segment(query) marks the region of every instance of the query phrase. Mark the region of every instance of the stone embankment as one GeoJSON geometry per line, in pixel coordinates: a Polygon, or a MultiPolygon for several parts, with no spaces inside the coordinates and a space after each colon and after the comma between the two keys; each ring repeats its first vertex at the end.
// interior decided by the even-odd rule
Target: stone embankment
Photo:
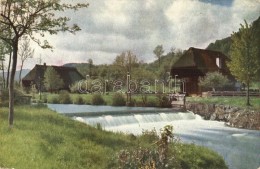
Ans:
{"type": "Polygon", "coordinates": [[[213,104],[197,103],[187,102],[186,105],[186,109],[191,111],[203,117],[207,120],[211,120],[224,121],[227,126],[247,129],[260,130],[260,110],[256,111],[256,110],[245,109],[223,105],[213,104]]]}

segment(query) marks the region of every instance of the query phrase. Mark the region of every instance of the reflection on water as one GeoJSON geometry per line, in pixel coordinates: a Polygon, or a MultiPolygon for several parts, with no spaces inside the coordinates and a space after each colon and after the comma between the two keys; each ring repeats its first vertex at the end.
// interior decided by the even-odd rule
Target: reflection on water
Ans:
{"type": "Polygon", "coordinates": [[[230,169],[255,169],[260,167],[260,132],[256,131],[232,128],[226,127],[223,122],[211,121],[203,120],[200,116],[196,115],[191,112],[187,113],[170,113],[171,109],[143,108],[131,108],[123,107],[101,106],[81,106],[76,109],[73,105],[47,105],[52,109],[62,113],[93,112],[99,113],[102,112],[100,116],[86,116],[88,115],[74,117],[72,118],[91,125],[101,124],[106,130],[123,132],[137,134],[141,134],[143,130],[149,130],[154,129],[158,130],[166,125],[174,125],[174,132],[182,141],[208,147],[216,151],[223,156],[230,169]],[[144,109],[145,114],[141,113],[144,109]]]}

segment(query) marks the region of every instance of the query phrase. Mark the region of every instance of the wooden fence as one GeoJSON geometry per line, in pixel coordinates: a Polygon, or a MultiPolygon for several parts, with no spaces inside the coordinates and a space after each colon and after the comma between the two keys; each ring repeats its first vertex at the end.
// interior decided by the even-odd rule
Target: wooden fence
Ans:
{"type": "MultiPolygon", "coordinates": [[[[209,92],[203,92],[203,94],[201,95],[206,96],[246,96],[247,92],[245,91],[214,91],[216,92],[211,91],[209,92]]],[[[251,92],[249,93],[251,97],[252,96],[260,97],[260,92],[251,92]]]]}

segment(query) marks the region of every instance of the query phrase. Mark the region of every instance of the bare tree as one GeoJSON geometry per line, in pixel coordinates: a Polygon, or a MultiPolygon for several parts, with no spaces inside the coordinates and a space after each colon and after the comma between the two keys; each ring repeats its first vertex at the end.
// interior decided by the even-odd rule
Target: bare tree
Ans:
{"type": "Polygon", "coordinates": [[[21,85],[21,77],[22,71],[24,64],[25,61],[30,58],[33,58],[34,52],[34,48],[33,50],[30,46],[30,40],[26,37],[25,37],[22,44],[21,44],[19,49],[18,54],[20,57],[21,65],[19,75],[19,85],[21,85]]]}

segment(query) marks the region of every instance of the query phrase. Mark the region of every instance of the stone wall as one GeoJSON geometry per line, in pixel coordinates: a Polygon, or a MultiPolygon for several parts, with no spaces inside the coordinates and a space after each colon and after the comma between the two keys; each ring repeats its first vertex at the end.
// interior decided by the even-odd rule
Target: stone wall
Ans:
{"type": "Polygon", "coordinates": [[[205,118],[203,119],[210,120],[214,120],[227,122],[225,124],[232,127],[242,128],[249,129],[260,130],[260,109],[259,111],[246,109],[242,109],[237,107],[233,107],[224,105],[213,104],[197,103],[187,102],[186,105],[186,109],[191,111],[195,113],[196,114],[200,115],[205,118]]]}

